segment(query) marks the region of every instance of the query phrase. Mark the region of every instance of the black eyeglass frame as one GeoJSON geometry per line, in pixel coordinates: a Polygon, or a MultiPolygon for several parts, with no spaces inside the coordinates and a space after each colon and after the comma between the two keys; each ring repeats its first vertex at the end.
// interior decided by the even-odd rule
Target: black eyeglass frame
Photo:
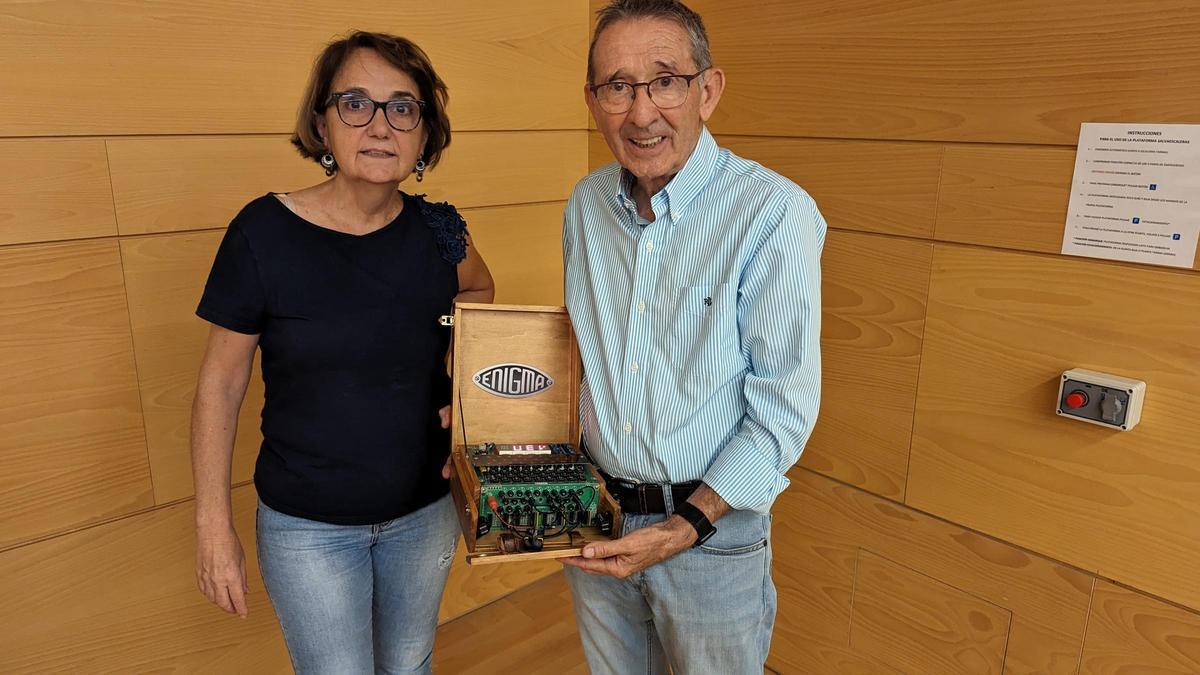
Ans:
{"type": "Polygon", "coordinates": [[[616,80],[587,86],[599,104],[600,98],[596,95],[599,89],[616,84],[623,84],[632,88],[634,94],[628,99],[629,107],[624,110],[615,112],[605,110],[611,114],[618,114],[629,111],[636,100],[636,91],[638,87],[645,87],[648,99],[661,110],[673,109],[682,106],[690,95],[690,86],[693,81],[712,67],[710,66],[689,75],[673,74],[656,77],[649,81],[643,82],[628,82],[621,80],[616,80]],[[679,103],[674,105],[665,107],[658,104],[654,99],[649,86],[654,82],[667,77],[684,79],[687,85],[687,93],[679,103]]]}
{"type": "Polygon", "coordinates": [[[391,99],[387,101],[377,101],[359,92],[353,91],[341,91],[339,92],[331,92],[327,100],[326,107],[334,106],[338,116],[342,123],[352,127],[359,128],[367,126],[372,123],[377,113],[383,109],[385,122],[396,131],[407,132],[416,129],[424,118],[426,105],[425,101],[414,99],[391,99]],[[361,124],[352,124],[343,118],[341,108],[337,105],[341,100],[352,97],[359,100],[370,102],[374,107],[368,120],[361,124]],[[418,108],[418,113],[416,123],[408,129],[402,129],[393,124],[387,114],[386,106],[395,102],[415,103],[418,108]]]}

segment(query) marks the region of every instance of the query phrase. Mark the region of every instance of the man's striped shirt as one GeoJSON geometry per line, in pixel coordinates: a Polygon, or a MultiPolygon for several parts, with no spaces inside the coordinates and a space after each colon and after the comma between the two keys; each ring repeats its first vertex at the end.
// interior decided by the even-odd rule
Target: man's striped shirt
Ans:
{"type": "Polygon", "coordinates": [[[706,129],[685,166],[650,202],[656,219],[648,223],[638,215],[623,170],[615,162],[588,175],[575,187],[564,216],[565,298],[581,351],[585,374],[580,403],[584,440],[594,460],[611,475],[642,482],[676,483],[702,479],[734,508],[766,511],[789,482],[784,473],[797,461],[815,423],[820,395],[820,256],[827,227],[812,198],[790,180],[719,147],[706,129]]]}

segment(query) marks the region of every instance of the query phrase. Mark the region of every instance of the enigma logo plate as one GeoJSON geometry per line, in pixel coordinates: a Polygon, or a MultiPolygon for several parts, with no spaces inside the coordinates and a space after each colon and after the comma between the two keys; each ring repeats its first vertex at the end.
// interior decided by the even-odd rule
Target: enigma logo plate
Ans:
{"type": "Polygon", "coordinates": [[[473,381],[480,388],[494,395],[507,398],[523,398],[535,395],[550,388],[554,383],[553,379],[545,373],[533,367],[515,363],[504,363],[487,367],[474,374],[473,381]]]}

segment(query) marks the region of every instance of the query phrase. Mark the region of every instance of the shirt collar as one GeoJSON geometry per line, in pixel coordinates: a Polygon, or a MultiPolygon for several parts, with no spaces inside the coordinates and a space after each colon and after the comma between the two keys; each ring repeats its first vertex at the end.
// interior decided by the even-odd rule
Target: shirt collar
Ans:
{"type": "MultiPolygon", "coordinates": [[[[672,221],[676,221],[686,208],[704,189],[717,165],[719,154],[719,148],[707,127],[703,127],[696,146],[684,166],[654,199],[659,199],[664,193],[671,216],[672,221]]],[[[622,167],[618,172],[616,198],[623,207],[630,210],[636,210],[631,193],[634,178],[622,167]]]]}

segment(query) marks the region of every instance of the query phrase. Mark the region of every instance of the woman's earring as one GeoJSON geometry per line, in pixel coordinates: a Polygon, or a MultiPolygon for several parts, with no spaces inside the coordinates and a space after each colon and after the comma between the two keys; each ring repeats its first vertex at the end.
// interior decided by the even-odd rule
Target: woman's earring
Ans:
{"type": "Polygon", "coordinates": [[[319,161],[322,167],[324,167],[326,176],[332,176],[336,170],[336,161],[334,157],[331,153],[325,153],[320,157],[319,161]]]}
{"type": "Polygon", "coordinates": [[[426,169],[426,163],[423,158],[419,158],[415,165],[416,177],[417,182],[422,182],[425,169],[426,169]]]}

